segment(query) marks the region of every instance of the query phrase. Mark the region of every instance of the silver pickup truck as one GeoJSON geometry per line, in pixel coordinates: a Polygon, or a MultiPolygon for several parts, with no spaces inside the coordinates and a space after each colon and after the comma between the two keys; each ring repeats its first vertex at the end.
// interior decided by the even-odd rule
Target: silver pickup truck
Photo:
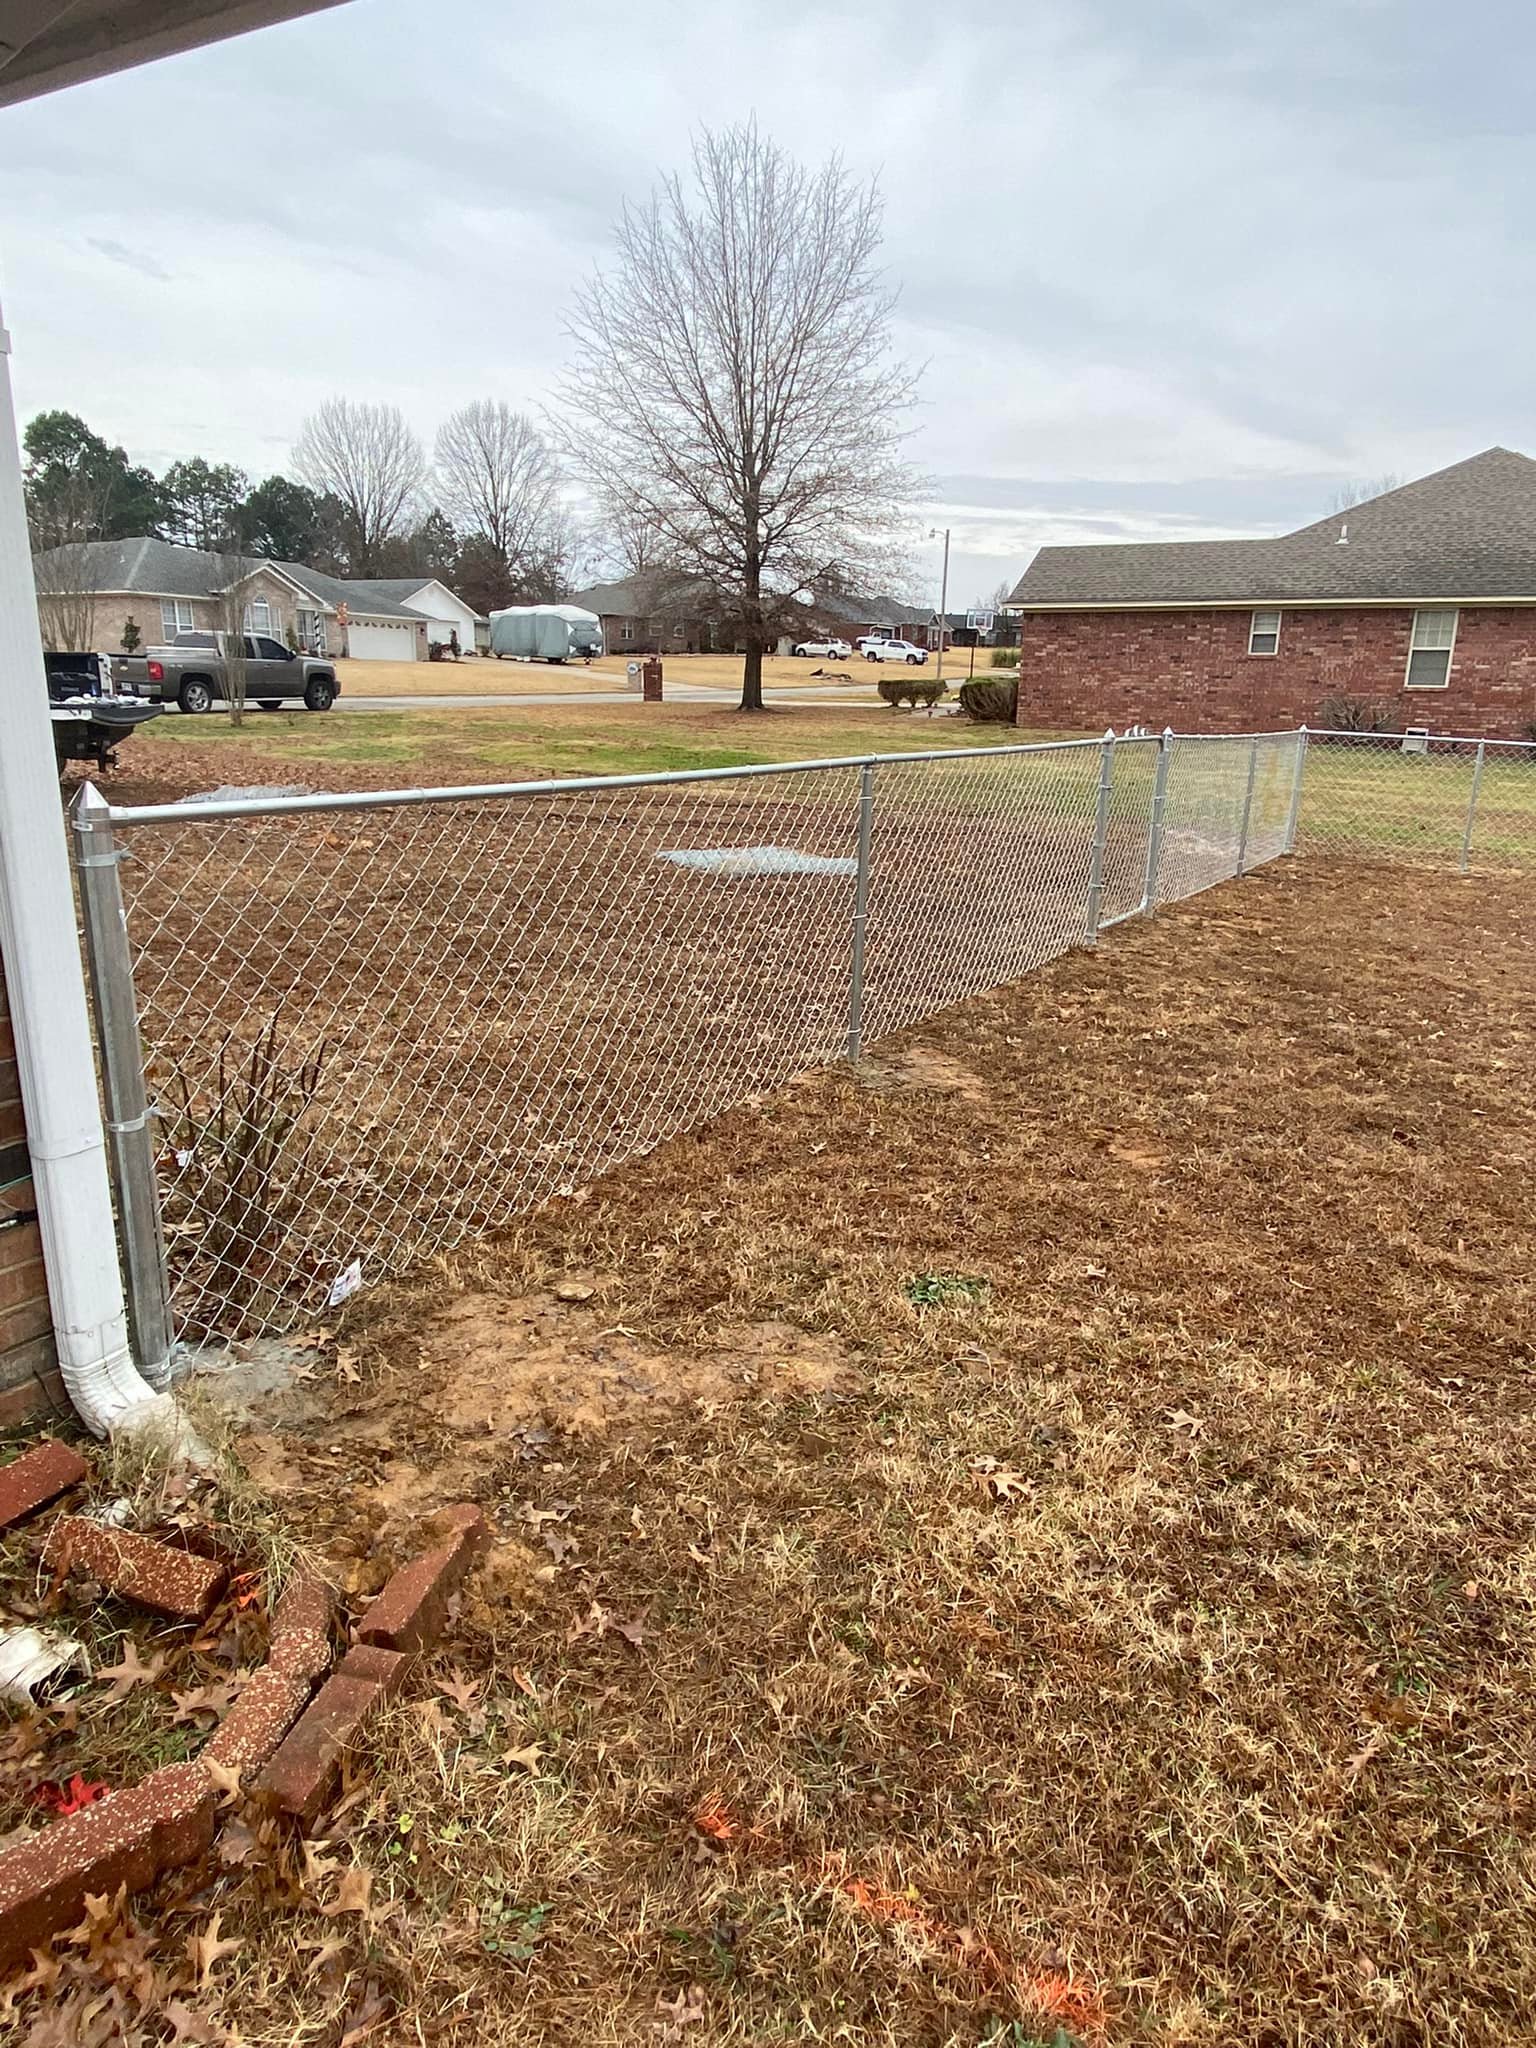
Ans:
{"type": "MultiPolygon", "coordinates": [[[[142,655],[114,657],[114,673],[145,696],[188,713],[203,713],[228,700],[227,664],[224,651],[225,637],[207,631],[178,634],[174,645],[148,647],[142,655]]],[[[245,638],[245,701],[275,711],[287,703],[300,703],[311,711],[329,711],[341,688],[331,662],[295,654],[274,638],[249,634],[245,638]]]]}

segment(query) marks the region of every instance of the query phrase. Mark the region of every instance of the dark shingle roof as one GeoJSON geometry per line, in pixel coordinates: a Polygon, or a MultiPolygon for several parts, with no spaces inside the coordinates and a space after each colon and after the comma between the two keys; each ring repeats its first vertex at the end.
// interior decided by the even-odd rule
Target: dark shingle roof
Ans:
{"type": "Polygon", "coordinates": [[[1041,548],[1012,594],[1010,604],[1027,608],[1370,600],[1458,600],[1536,597],[1536,460],[1498,447],[1279,538],[1217,542],[1129,544],[1041,548]]]}
{"type": "MultiPolygon", "coordinates": [[[[211,598],[229,581],[228,559],[218,554],[142,536],[120,540],[86,543],[78,550],[49,550],[38,558],[44,582],[57,581],[48,571],[55,561],[73,577],[78,565],[89,590],[159,597],[211,598]]],[[[331,608],[345,602],[354,614],[414,619],[422,616],[396,601],[391,593],[402,589],[407,595],[432,578],[394,579],[384,583],[333,578],[302,565],[244,556],[246,574],[264,566],[277,570],[331,608]]]]}

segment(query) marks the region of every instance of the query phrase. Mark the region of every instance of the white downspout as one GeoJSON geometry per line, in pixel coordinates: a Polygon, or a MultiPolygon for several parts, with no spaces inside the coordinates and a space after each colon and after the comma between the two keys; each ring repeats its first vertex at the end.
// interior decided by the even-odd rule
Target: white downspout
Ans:
{"type": "Polygon", "coordinates": [[[148,1427],[175,1443],[186,1437],[175,1403],[141,1378],[130,1352],[92,1042],[51,729],[9,369],[9,339],[0,323],[0,934],[60,1371],[71,1401],[95,1435],[148,1427]]]}

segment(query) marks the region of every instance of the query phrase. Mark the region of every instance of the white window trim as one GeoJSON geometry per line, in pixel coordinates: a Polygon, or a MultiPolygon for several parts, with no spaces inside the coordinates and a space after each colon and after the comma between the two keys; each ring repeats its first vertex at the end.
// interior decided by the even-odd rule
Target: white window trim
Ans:
{"type": "Polygon", "coordinates": [[[1260,608],[1251,612],[1248,654],[1256,658],[1272,658],[1278,654],[1283,626],[1283,611],[1278,608],[1260,608]],[[1254,643],[1261,630],[1257,622],[1262,618],[1271,618],[1275,621],[1273,629],[1263,628],[1266,638],[1272,629],[1275,642],[1274,648],[1257,648],[1254,643]]]}
{"type": "Polygon", "coordinates": [[[270,599],[260,598],[248,602],[244,609],[244,629],[245,633],[276,637],[273,621],[273,609],[270,599]],[[258,606],[264,613],[267,621],[264,625],[255,623],[258,606]]]}
{"type": "Polygon", "coordinates": [[[1405,665],[1403,688],[1415,691],[1434,691],[1448,689],[1459,632],[1460,607],[1446,606],[1416,607],[1411,618],[1409,647],[1405,665]],[[1446,649],[1419,648],[1416,644],[1419,618],[1424,611],[1450,612],[1452,617],[1451,639],[1446,649]],[[1445,673],[1440,682],[1415,682],[1411,680],[1414,654],[1420,652],[1444,652],[1446,656],[1445,673]]]}
{"type": "Polygon", "coordinates": [[[192,601],[173,598],[163,598],[159,600],[161,613],[161,629],[168,639],[174,639],[177,632],[197,630],[194,609],[192,601]]]}

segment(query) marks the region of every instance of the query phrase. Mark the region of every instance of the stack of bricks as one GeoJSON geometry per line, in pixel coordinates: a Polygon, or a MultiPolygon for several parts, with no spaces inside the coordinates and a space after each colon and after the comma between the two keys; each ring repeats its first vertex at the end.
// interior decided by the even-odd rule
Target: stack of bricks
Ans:
{"type": "MultiPolygon", "coordinates": [[[[266,1807],[307,1832],[333,1802],[346,1756],[441,1636],[453,1596],[488,1545],[491,1532],[479,1508],[458,1505],[438,1517],[435,1546],[393,1575],[359,1623],[353,1644],[329,1678],[336,1595],[324,1581],[302,1570],[289,1582],[274,1609],[267,1664],[249,1678],[199,1760],[162,1769],[0,1853],[0,1974],[80,1918],[88,1894],[147,1888],[164,1870],[198,1860],[212,1844],[217,1790],[244,1786],[266,1807]]],[[[59,1573],[81,1572],[117,1596],[174,1619],[197,1620],[211,1612],[228,1579],[224,1564],[141,1536],[65,1515],[50,1530],[43,1561],[59,1573]]],[[[23,1521],[77,1484],[87,1468],[66,1446],[45,1443],[0,1470],[0,1528],[23,1521]]]]}
{"type": "Polygon", "coordinates": [[[3,973],[0,968],[0,1430],[51,1410],[67,1412],[68,1405],[56,1362],[39,1231],[36,1220],[14,1039],[6,1002],[3,973]]]}

